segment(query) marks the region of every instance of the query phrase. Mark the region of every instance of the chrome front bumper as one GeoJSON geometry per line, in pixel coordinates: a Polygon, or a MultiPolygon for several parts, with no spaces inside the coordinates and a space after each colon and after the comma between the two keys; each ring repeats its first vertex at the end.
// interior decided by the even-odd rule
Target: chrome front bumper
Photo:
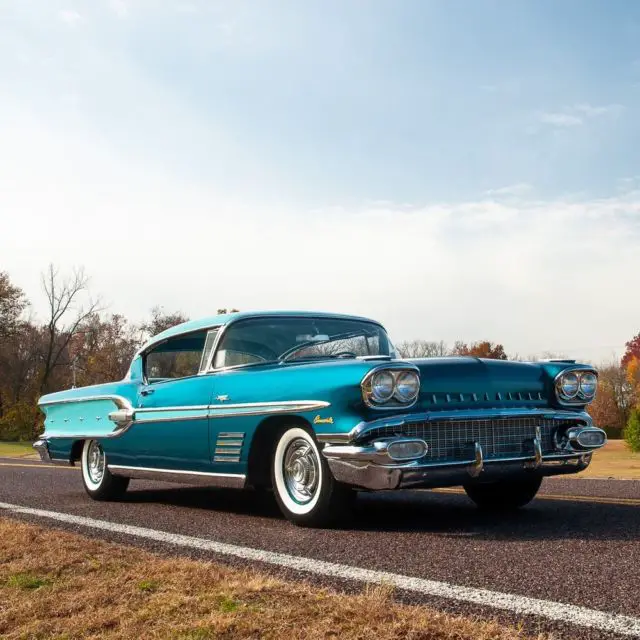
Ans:
{"type": "MultiPolygon", "coordinates": [[[[336,480],[349,485],[370,490],[388,490],[404,488],[455,486],[475,481],[484,482],[521,474],[553,475],[575,473],[586,469],[591,460],[593,450],[600,446],[587,447],[580,444],[577,432],[565,449],[543,454],[539,434],[531,440],[531,455],[512,457],[494,457],[486,459],[481,444],[475,441],[471,449],[474,453],[468,459],[442,462],[429,462],[422,458],[405,461],[394,460],[388,453],[388,444],[415,440],[415,438],[396,437],[392,439],[376,440],[363,445],[347,444],[327,444],[322,451],[336,480]]],[[[602,430],[586,425],[581,431],[597,431],[603,438],[602,447],[606,442],[606,436],[602,430]]]]}

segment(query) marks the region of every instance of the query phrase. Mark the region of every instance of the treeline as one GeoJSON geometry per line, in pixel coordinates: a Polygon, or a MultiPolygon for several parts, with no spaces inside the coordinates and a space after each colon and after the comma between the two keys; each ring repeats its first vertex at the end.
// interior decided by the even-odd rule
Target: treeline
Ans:
{"type": "Polygon", "coordinates": [[[38,397],[43,394],[75,386],[83,386],[121,379],[126,373],[133,355],[149,337],[188,319],[181,313],[167,313],[160,307],[153,308],[147,320],[138,324],[130,322],[123,315],[106,313],[99,299],[92,299],[88,287],[88,279],[81,269],[65,275],[50,266],[42,278],[42,288],[47,300],[46,317],[37,320],[31,311],[30,303],[22,290],[11,282],[8,274],[0,271],[0,440],[29,440],[35,438],[42,430],[42,417],[36,406],[38,397]]]}
{"type": "MultiPolygon", "coordinates": [[[[100,300],[91,297],[88,287],[88,278],[81,269],[64,275],[51,265],[42,276],[42,288],[47,304],[45,317],[37,318],[33,315],[29,301],[24,292],[12,283],[7,273],[0,271],[0,440],[33,440],[42,430],[42,417],[36,405],[39,395],[75,386],[83,386],[118,380],[125,375],[133,355],[148,338],[189,319],[180,312],[167,312],[161,307],[154,307],[145,321],[134,324],[121,314],[107,313],[100,300]]],[[[598,425],[606,427],[612,436],[623,434],[636,450],[640,450],[640,334],[629,341],[622,360],[600,367],[598,395],[589,410],[598,425]]],[[[468,343],[457,340],[451,347],[441,341],[413,340],[396,344],[400,357],[433,357],[464,355],[507,360],[508,356],[502,344],[486,341],[468,343]]],[[[511,354],[512,359],[533,359],[511,354]]]]}

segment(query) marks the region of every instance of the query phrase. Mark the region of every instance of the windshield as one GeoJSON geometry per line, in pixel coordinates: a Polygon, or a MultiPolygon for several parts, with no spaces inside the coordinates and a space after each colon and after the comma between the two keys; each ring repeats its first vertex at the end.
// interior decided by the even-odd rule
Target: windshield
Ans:
{"type": "Polygon", "coordinates": [[[394,349],[383,328],[371,322],[343,319],[302,317],[270,318],[266,317],[245,320],[234,323],[226,330],[216,353],[214,364],[215,368],[268,362],[384,355],[395,357],[394,349]]]}

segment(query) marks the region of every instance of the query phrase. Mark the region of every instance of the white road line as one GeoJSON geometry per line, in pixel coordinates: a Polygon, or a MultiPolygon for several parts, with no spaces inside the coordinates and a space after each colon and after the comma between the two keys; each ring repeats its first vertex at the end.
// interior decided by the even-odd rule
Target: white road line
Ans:
{"type": "Polygon", "coordinates": [[[573,624],[632,637],[640,637],[640,618],[605,612],[578,606],[512,594],[458,585],[381,571],[372,570],[314,559],[246,547],[199,538],[69,514],[0,502],[0,509],[19,514],[23,514],[175,545],[203,550],[229,556],[275,565],[308,573],[367,583],[389,584],[403,590],[510,611],[516,614],[540,616],[555,621],[573,624]]]}

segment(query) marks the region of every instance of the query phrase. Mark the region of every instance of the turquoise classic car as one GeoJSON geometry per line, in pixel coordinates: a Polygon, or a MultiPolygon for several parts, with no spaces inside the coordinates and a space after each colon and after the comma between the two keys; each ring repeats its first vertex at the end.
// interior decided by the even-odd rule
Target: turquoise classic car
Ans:
{"type": "Polygon", "coordinates": [[[80,465],[85,491],[95,500],[117,499],[125,492],[132,478],[169,480],[237,488],[272,489],[284,516],[301,525],[323,526],[345,515],[358,489],[372,491],[462,485],[471,499],[483,509],[513,509],[524,505],[534,498],[544,476],[579,472],[589,465],[593,451],[606,443],[605,431],[594,427],[585,407],[596,395],[597,373],[592,367],[562,360],[531,363],[458,357],[399,360],[383,325],[365,318],[333,314],[301,312],[232,313],[176,326],[152,338],[136,355],[124,380],[45,395],[38,402],[45,415],[45,432],[35,446],[44,461],[80,465]]]}

